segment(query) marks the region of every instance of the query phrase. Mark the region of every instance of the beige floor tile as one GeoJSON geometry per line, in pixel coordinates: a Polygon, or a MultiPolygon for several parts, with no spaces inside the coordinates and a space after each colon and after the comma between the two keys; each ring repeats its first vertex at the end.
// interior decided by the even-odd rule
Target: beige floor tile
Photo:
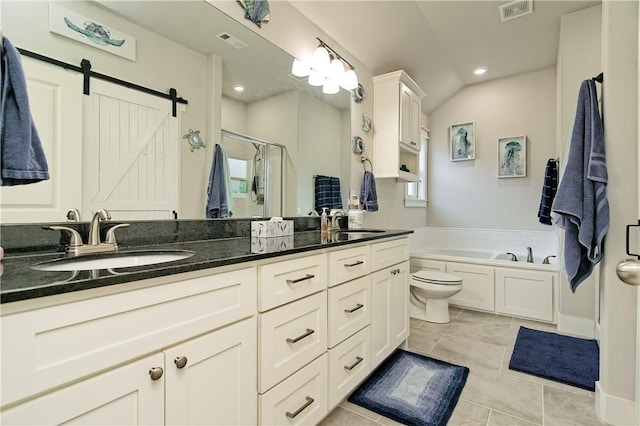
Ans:
{"type": "Polygon", "coordinates": [[[453,320],[457,319],[460,314],[463,310],[464,309],[452,306],[449,306],[449,311],[450,319],[453,320]]]}
{"type": "Polygon", "coordinates": [[[579,394],[585,396],[589,396],[593,397],[593,393],[583,389],[539,377],[509,369],[509,364],[513,350],[513,348],[508,348],[506,350],[502,365],[500,370],[503,374],[542,384],[551,387],[579,394]]]}
{"type": "Polygon", "coordinates": [[[435,346],[442,336],[442,334],[435,332],[430,331],[429,329],[419,328],[412,328],[410,331],[410,335],[408,341],[408,346],[409,350],[419,353],[425,354],[429,354],[430,352],[435,346]]]}
{"type": "Polygon", "coordinates": [[[495,370],[475,365],[469,365],[470,373],[461,397],[474,403],[538,424],[542,424],[542,385],[515,377],[502,374],[495,370]]]}
{"type": "Polygon", "coordinates": [[[483,342],[510,348],[514,346],[517,334],[517,329],[514,329],[506,324],[484,324],[480,326],[476,335],[476,339],[483,342]]]}
{"type": "Polygon", "coordinates": [[[410,318],[410,327],[413,328],[420,328],[424,323],[424,321],[412,318],[410,318]]]}
{"type": "Polygon", "coordinates": [[[530,426],[535,424],[519,418],[499,412],[499,411],[492,410],[487,426],[530,426]]]}
{"type": "Polygon", "coordinates": [[[577,425],[584,426],[605,424],[598,420],[595,411],[595,403],[594,398],[551,387],[544,386],[544,425],[557,425],[561,426],[568,425],[577,425]]]}
{"type": "Polygon", "coordinates": [[[382,415],[378,421],[379,424],[386,426],[404,426],[404,424],[402,423],[400,423],[392,419],[383,416],[382,415]]]}
{"type": "Polygon", "coordinates": [[[340,403],[339,406],[345,409],[360,415],[369,419],[370,420],[377,421],[381,416],[376,413],[366,409],[358,405],[352,403],[345,399],[345,400],[340,403]]]}
{"type": "Polygon", "coordinates": [[[453,336],[446,333],[437,343],[430,353],[433,357],[456,364],[466,365],[470,363],[494,370],[497,372],[500,368],[504,352],[504,348],[496,345],[477,341],[472,338],[461,336],[453,336]]]}
{"type": "Polygon", "coordinates": [[[319,424],[322,426],[354,426],[359,425],[368,426],[376,426],[380,424],[370,419],[338,406],[319,424]]]}
{"type": "Polygon", "coordinates": [[[453,412],[451,417],[447,423],[448,426],[485,426],[489,417],[490,409],[461,399],[458,402],[453,412]]]}

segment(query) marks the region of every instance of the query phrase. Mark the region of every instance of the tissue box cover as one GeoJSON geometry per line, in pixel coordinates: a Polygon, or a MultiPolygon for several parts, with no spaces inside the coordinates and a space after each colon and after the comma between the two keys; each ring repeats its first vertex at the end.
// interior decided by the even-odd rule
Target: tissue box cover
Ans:
{"type": "Polygon", "coordinates": [[[251,239],[251,253],[268,253],[277,252],[294,248],[294,239],[293,235],[288,235],[290,236],[265,238],[253,237],[251,239]]]}
{"type": "Polygon", "coordinates": [[[294,227],[293,220],[284,220],[280,221],[251,221],[251,237],[265,238],[278,237],[293,235],[294,231],[294,227]]]}

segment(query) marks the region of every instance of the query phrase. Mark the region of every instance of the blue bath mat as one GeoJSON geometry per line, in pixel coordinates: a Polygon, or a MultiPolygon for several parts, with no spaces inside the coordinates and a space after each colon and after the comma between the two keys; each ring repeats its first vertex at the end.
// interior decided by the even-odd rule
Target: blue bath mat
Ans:
{"type": "Polygon", "coordinates": [[[509,369],[533,375],[595,392],[595,382],[599,377],[599,347],[595,340],[582,339],[563,335],[520,327],[512,356],[509,365],[509,369]]]}
{"type": "Polygon", "coordinates": [[[351,402],[379,414],[408,425],[445,426],[456,405],[466,381],[469,371],[467,367],[458,366],[417,354],[398,349],[378,367],[366,381],[362,383],[348,399],[351,402]]]}

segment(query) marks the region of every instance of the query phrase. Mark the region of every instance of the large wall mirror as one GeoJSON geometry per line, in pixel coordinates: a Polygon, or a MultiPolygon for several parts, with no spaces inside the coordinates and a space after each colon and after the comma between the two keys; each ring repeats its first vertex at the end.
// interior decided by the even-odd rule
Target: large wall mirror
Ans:
{"type": "Polygon", "coordinates": [[[74,64],[85,58],[91,61],[93,70],[164,92],[173,86],[189,103],[176,122],[154,137],[160,145],[179,146],[160,155],[161,148],[140,149],[140,157],[147,163],[137,165],[122,158],[134,150],[122,142],[129,137],[122,124],[111,124],[111,132],[104,130],[106,118],[87,123],[87,116],[97,117],[96,104],[109,117],[120,116],[129,126],[130,117],[147,115],[139,109],[137,98],[128,100],[125,111],[122,101],[96,81],[89,96],[81,95],[82,75],[60,69],[62,83],[50,84],[37,76],[52,75],[48,68],[54,66],[23,57],[26,74],[35,76],[29,80],[29,91],[39,91],[41,96],[32,108],[46,150],[52,179],[44,183],[21,187],[0,187],[0,215],[3,223],[64,221],[67,210],[82,207],[83,220],[88,220],[92,212],[100,208],[111,208],[115,220],[171,219],[174,209],[180,218],[197,219],[205,217],[206,192],[214,145],[217,141],[225,148],[233,166],[234,218],[280,215],[287,216],[304,215],[314,208],[314,175],[338,176],[341,181],[343,204],[347,200],[350,172],[350,93],[343,90],[337,95],[324,95],[321,89],[291,75],[292,56],[204,1],[105,1],[37,2],[3,1],[0,5],[3,33],[15,46],[74,64]],[[111,27],[136,38],[136,59],[130,60],[51,32],[49,21],[51,3],[111,27]],[[207,148],[191,151],[184,137],[191,130],[200,130],[207,148]],[[116,146],[106,149],[101,145],[105,133],[110,133],[116,146]],[[222,130],[250,137],[248,141],[222,135],[222,130]],[[115,199],[104,198],[107,191],[99,182],[107,180],[115,199]],[[163,191],[176,191],[168,200],[155,200],[153,196],[164,197],[163,191]],[[144,174],[148,175],[142,189],[137,179],[144,174]],[[243,85],[244,92],[234,92],[234,85],[243,85]],[[56,105],[63,105],[63,115],[55,111],[56,105]],[[166,169],[157,164],[168,161],[166,169]],[[122,135],[113,137],[116,128],[122,135]],[[113,177],[114,169],[122,175],[113,177]]]}

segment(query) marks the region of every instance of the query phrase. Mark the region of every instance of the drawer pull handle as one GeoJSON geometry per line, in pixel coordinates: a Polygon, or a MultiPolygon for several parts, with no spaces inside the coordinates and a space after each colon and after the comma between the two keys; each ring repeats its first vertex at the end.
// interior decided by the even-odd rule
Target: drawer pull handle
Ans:
{"type": "Polygon", "coordinates": [[[287,279],[286,282],[288,284],[294,284],[307,280],[309,280],[315,277],[315,275],[311,274],[306,274],[306,276],[301,278],[290,280],[292,279],[287,279]]]}
{"type": "Polygon", "coordinates": [[[309,336],[315,332],[313,329],[309,329],[307,328],[305,333],[300,336],[297,337],[292,339],[293,338],[288,338],[285,340],[289,343],[295,343],[309,336]]]}
{"type": "Polygon", "coordinates": [[[293,413],[287,411],[286,414],[287,417],[293,419],[303,411],[315,401],[314,399],[308,396],[306,396],[306,402],[299,408],[293,413]]]}
{"type": "Polygon", "coordinates": [[[149,374],[151,378],[151,379],[155,381],[160,379],[162,377],[163,373],[163,369],[160,367],[154,367],[149,370],[149,374]]]}
{"type": "Polygon", "coordinates": [[[345,369],[349,371],[350,371],[363,361],[363,358],[358,356],[357,355],[356,360],[352,365],[348,366],[344,366],[344,370],[345,369]]]}
{"type": "Polygon", "coordinates": [[[354,312],[364,307],[364,305],[359,303],[358,303],[355,308],[349,309],[345,309],[344,312],[349,314],[354,312]]]}
{"type": "Polygon", "coordinates": [[[350,264],[344,264],[344,267],[352,267],[357,266],[365,263],[364,262],[360,260],[350,264]]]}

